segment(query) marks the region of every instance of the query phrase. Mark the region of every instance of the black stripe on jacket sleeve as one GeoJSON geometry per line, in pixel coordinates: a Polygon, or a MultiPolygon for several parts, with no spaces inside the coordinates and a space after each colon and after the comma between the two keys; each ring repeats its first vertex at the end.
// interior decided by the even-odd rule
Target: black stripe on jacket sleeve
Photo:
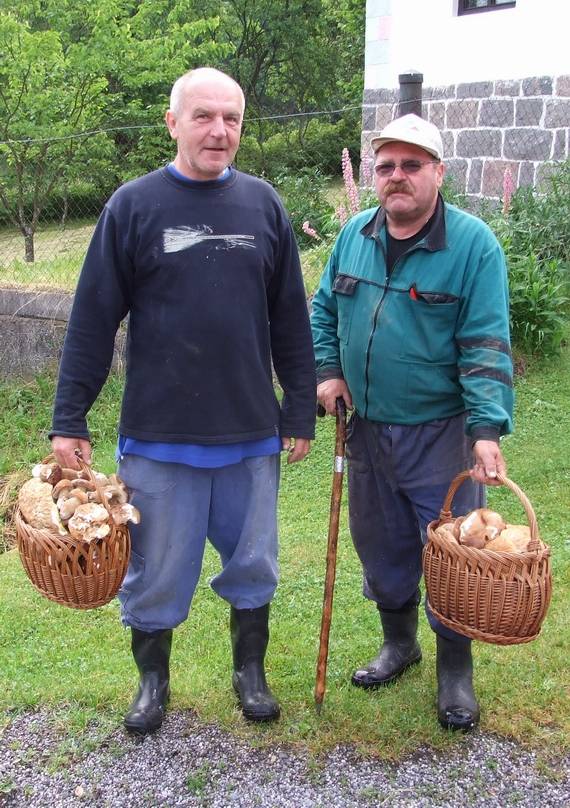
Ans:
{"type": "Polygon", "coordinates": [[[472,366],[464,366],[460,368],[459,374],[463,377],[467,376],[472,377],[476,376],[489,378],[500,382],[509,387],[513,387],[513,381],[511,375],[496,369],[480,365],[476,365],[472,366]]]}
{"type": "Polygon", "coordinates": [[[511,350],[509,344],[502,340],[488,337],[478,338],[473,338],[459,339],[457,345],[462,349],[485,348],[501,352],[509,356],[511,355],[511,350]]]}

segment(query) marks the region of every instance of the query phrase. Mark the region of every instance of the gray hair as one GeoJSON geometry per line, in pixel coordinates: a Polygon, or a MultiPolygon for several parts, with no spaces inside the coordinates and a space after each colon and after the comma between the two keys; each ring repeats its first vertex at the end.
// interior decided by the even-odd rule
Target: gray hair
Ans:
{"type": "Polygon", "coordinates": [[[242,106],[242,114],[245,107],[245,97],[242,89],[238,83],[230,76],[214,68],[205,67],[191,70],[179,77],[175,82],[172,88],[170,96],[170,110],[177,115],[179,114],[183,103],[184,96],[192,82],[202,78],[216,80],[220,81],[225,80],[232,83],[238,90],[241,98],[242,106]]]}

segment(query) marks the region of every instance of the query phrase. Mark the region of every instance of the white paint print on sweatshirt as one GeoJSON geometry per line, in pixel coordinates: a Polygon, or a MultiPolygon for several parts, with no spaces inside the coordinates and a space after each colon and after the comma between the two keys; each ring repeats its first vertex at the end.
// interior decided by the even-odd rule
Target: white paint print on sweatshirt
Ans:
{"type": "Polygon", "coordinates": [[[163,236],[164,253],[177,252],[191,248],[205,241],[216,241],[221,242],[214,248],[220,250],[227,250],[242,247],[248,249],[256,249],[255,245],[249,242],[256,240],[254,235],[214,235],[211,227],[203,224],[195,227],[185,226],[165,229],[163,236]]]}

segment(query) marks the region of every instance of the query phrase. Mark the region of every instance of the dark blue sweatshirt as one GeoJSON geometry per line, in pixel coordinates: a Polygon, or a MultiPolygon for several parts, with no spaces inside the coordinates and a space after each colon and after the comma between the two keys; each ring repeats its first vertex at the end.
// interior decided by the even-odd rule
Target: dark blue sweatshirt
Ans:
{"type": "Polygon", "coordinates": [[[111,197],[98,223],[81,272],[63,350],[51,434],[88,438],[86,416],[110,371],[116,330],[128,313],[127,370],[119,433],[142,440],[167,442],[220,443],[257,439],[275,435],[310,438],[314,436],[315,400],[315,372],[306,301],[296,246],[286,212],[273,188],[261,180],[233,170],[227,180],[189,187],[163,168],[124,185],[111,197]],[[271,362],[284,392],[281,407],[274,393],[271,362]]]}

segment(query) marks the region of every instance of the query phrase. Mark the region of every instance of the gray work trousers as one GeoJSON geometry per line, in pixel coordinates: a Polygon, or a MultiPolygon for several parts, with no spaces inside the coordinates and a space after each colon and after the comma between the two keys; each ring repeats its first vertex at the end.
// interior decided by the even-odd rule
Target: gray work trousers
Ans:
{"type": "MultiPolygon", "coordinates": [[[[419,585],[422,574],[421,556],[428,523],[437,518],[450,484],[455,476],[472,465],[471,440],[464,433],[465,414],[412,426],[396,425],[368,421],[354,414],[349,423],[347,433],[349,524],[354,545],[363,567],[365,597],[376,602],[381,609],[395,611],[404,610],[419,602],[419,585]]],[[[452,507],[455,516],[485,505],[485,487],[469,480],[462,484],[455,495],[452,507]]],[[[445,637],[463,642],[465,638],[443,626],[426,608],[432,630],[445,637]]]]}

